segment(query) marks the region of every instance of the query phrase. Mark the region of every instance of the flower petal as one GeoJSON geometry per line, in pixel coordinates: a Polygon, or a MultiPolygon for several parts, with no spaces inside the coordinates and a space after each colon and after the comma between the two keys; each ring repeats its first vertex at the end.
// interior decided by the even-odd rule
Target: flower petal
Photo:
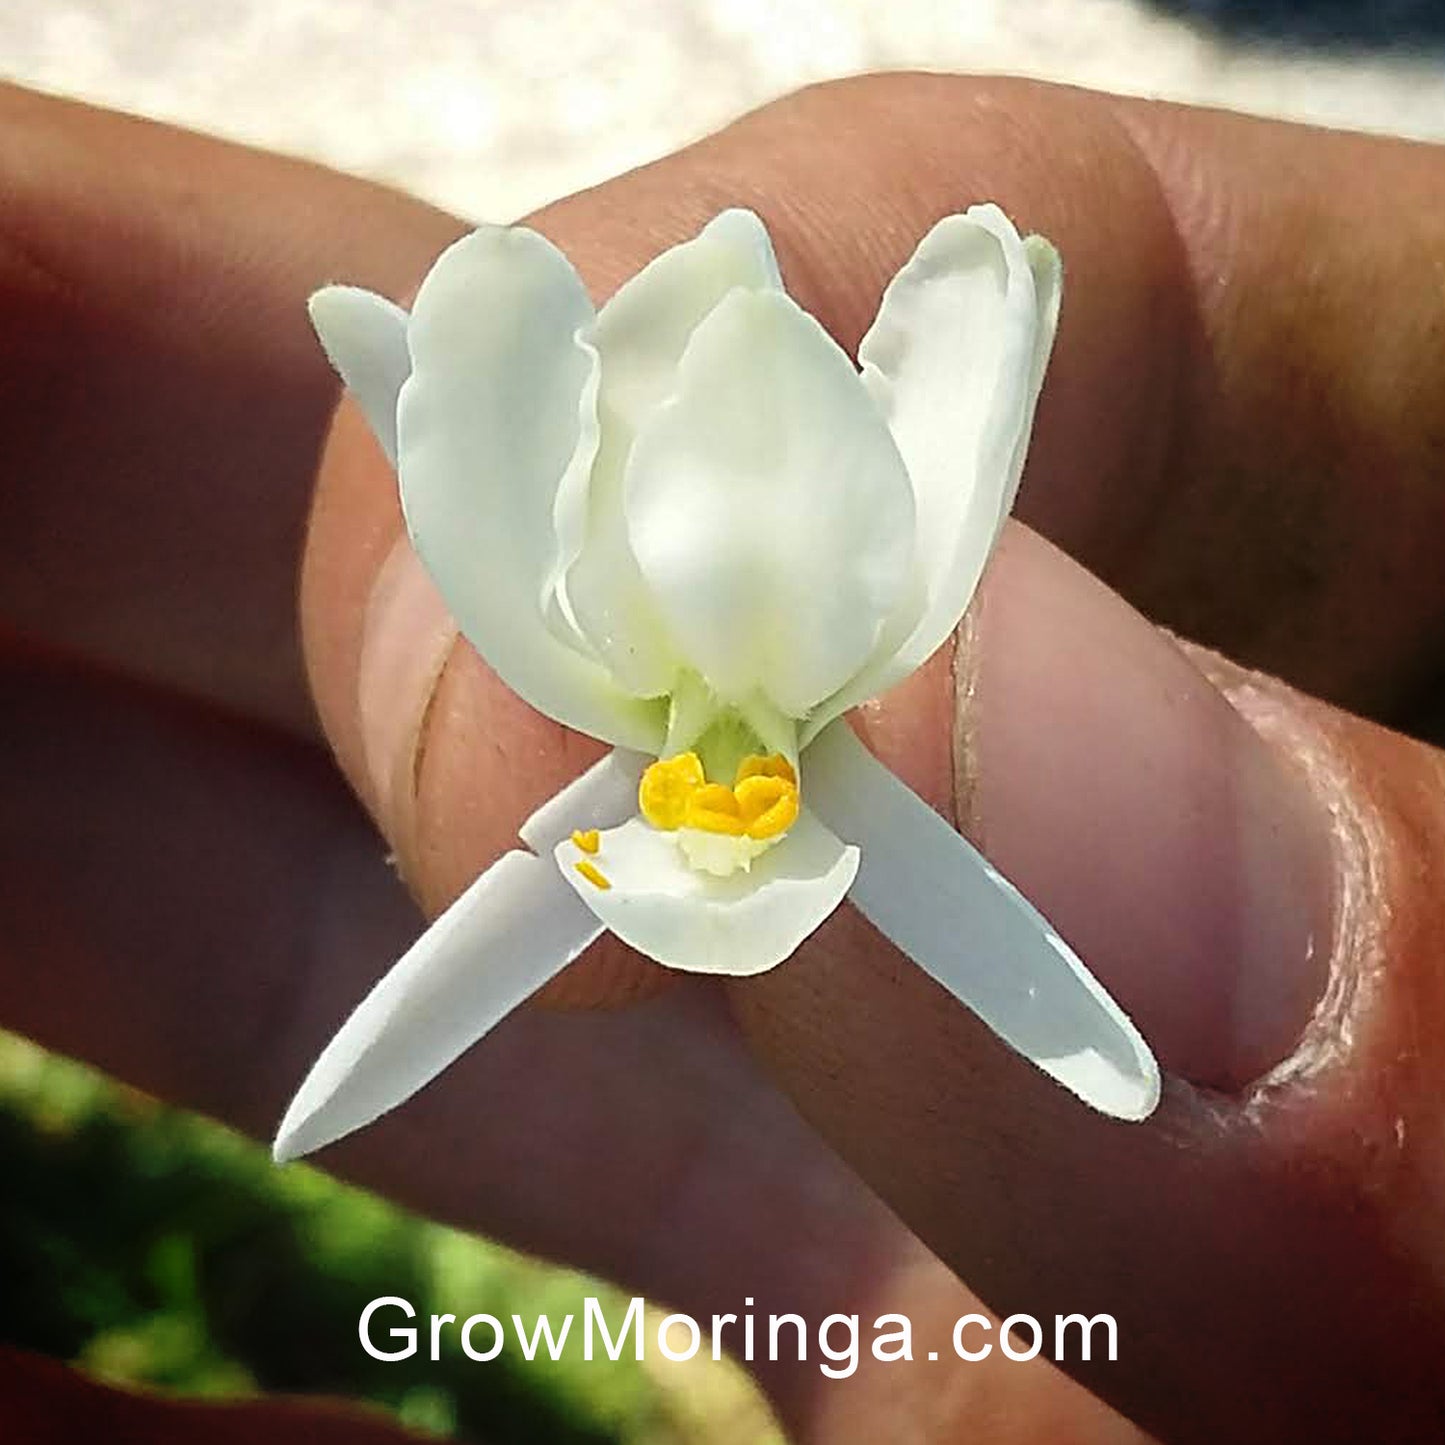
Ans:
{"type": "Polygon", "coordinates": [[[999,531],[1013,508],[1022,478],[1033,426],[1035,410],[1056,335],[1062,302],[1062,263],[1058,251],[1045,237],[1030,234],[1022,243],[1034,283],[1038,322],[1029,381],[1026,418],[1019,433],[1010,467],[1010,483],[1001,499],[998,523],[999,531]]]}
{"type": "Polygon", "coordinates": [[[805,741],[850,707],[892,686],[920,666],[954,630],[967,607],[1004,519],[1013,505],[1025,460],[1037,400],[1057,326],[1062,277],[1057,252],[1043,237],[1022,239],[998,207],[982,205],[937,223],[887,289],[873,326],[859,346],[863,381],[885,415],[915,488],[924,601],[919,617],[897,646],[880,646],[873,660],[851,684],[817,711],[804,733],[805,741]]]}
{"type": "Polygon", "coordinates": [[[369,1123],[410,1097],[583,951],[603,931],[600,923],[558,876],[552,861],[519,851],[506,853],[443,913],[357,1007],[315,1063],[286,1112],[272,1147],[278,1163],[309,1153],[369,1123]]]}
{"type": "Polygon", "coordinates": [[[821,326],[782,293],[739,291],[721,302],[695,332],[679,366],[677,393],[655,414],[634,445],[626,479],[626,513],[633,552],[680,652],[725,701],[738,701],[757,689],[789,717],[799,718],[851,678],[873,651],[883,621],[898,604],[913,564],[915,524],[912,491],[896,448],[862,388],[851,362],[821,326]]]}
{"type": "Polygon", "coordinates": [[[720,878],[696,872],[685,863],[674,834],[658,831],[638,817],[601,835],[599,852],[587,859],[607,881],[605,889],[588,880],[574,865],[585,858],[569,841],[558,845],[555,858],[562,874],[604,925],[635,949],[665,966],[687,971],[742,976],[764,972],[785,960],[838,907],[858,870],[858,849],[845,845],[805,809],[781,842],[755,861],[750,872],[720,878]]]}
{"type": "Polygon", "coordinates": [[[347,286],[328,286],[314,293],[308,303],[309,316],[329,360],[358,403],[387,458],[395,466],[397,454],[397,404],[399,394],[412,369],[407,339],[408,313],[391,301],[364,289],[347,286]]]}
{"type": "Polygon", "coordinates": [[[735,209],[722,212],[691,240],[665,251],[618,290],[581,341],[594,349],[599,372],[595,414],[601,429],[600,448],[587,470],[570,472],[556,498],[555,522],[559,545],[552,582],[561,608],[627,688],[643,696],[670,690],[677,662],[630,547],[623,508],[624,473],[636,433],[674,388],[677,365],[695,328],[733,288],[779,289],[781,282],[766,229],[753,212],[735,209]]]}
{"type": "Polygon", "coordinates": [[[916,490],[922,564],[932,600],[945,591],[970,596],[996,532],[1002,503],[1010,494],[1015,460],[1022,463],[1021,436],[1025,435],[1052,338],[1052,320],[1057,314],[1057,286],[1052,287],[1051,310],[1041,316],[1031,254],[1006,216],[994,205],[982,205],[937,223],[887,288],[874,323],[858,348],[864,382],[884,413],[916,490]]]}
{"type": "Polygon", "coordinates": [[[1127,1121],[1147,1118],[1159,1100],[1159,1066],[1138,1030],[1041,914],[960,835],[869,753],[841,719],[819,736],[804,757],[808,802],[831,827],[861,844],[863,862],[850,898],[878,929],[957,998],[977,1013],[1001,1038],[1098,1111],[1127,1121]]]}
{"type": "Polygon", "coordinates": [[[633,437],[642,429],[651,414],[673,391],[677,367],[695,329],[734,288],[780,291],[782,283],[767,231],[761,220],[750,210],[736,208],[722,211],[690,241],[666,250],[623,285],[599,312],[594,339],[601,356],[603,381],[600,402],[608,427],[618,423],[633,437]]]}
{"type": "MultiPolygon", "coordinates": [[[[409,1098],[576,956],[601,932],[601,924],[563,883],[551,858],[517,851],[504,855],[438,918],[356,1009],[318,1059],[286,1112],[272,1149],[278,1161],[298,1157],[357,1129],[409,1098]]],[[[602,759],[536,811],[518,830],[524,842],[544,855],[574,829],[612,826],[635,809],[637,781],[646,758],[616,751],[602,759]]]]}
{"type": "Polygon", "coordinates": [[[582,399],[593,365],[575,335],[594,315],[587,294],[565,257],[543,238],[529,230],[485,227],[447,248],[423,282],[408,327],[413,373],[402,390],[399,411],[399,471],[403,509],[414,544],[464,633],[506,684],[540,711],[583,732],[642,751],[656,750],[665,722],[661,705],[627,697],[595,659],[568,645],[545,621],[539,600],[555,548],[552,509],[558,485],[580,448],[596,443],[582,422],[582,399]]]}

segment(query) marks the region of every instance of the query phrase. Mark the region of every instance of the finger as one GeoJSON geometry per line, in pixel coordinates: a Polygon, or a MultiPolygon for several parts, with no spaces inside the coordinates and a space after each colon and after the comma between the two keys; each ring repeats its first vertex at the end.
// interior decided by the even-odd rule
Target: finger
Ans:
{"type": "MultiPolygon", "coordinates": [[[[1438,1341],[1438,1312],[1350,1194],[1370,1177],[1323,1123],[1304,1145],[1289,1137],[1298,1113],[1260,1144],[1245,1113],[1205,1106],[1178,1086],[1158,1123],[1123,1136],[1055,1092],[844,915],[785,969],[733,992],[755,1040],[812,1116],[996,1306],[1038,1314],[1110,1311],[1148,1344],[1128,1370],[1094,1363],[1089,1382],[1166,1433],[1219,1434],[1227,1421],[1261,1438],[1282,1432],[1304,1389],[1313,1426],[1359,1432],[1386,1371],[1391,1308],[1417,1310],[1425,1340],[1438,1341]],[[1247,1397],[1182,1421],[1177,1407],[1226,1378],[1247,1397]],[[1240,1301],[1277,1333],[1283,1317],[1294,1331],[1282,1357],[1263,1348],[1264,1324],[1225,1329],[1240,1301]],[[906,1055],[915,1029],[933,1040],[903,1093],[884,1073],[906,1055]],[[866,1138],[843,1124],[872,1090],[866,1138]],[[1145,1270],[1130,1274],[1134,1234],[1146,1241],[1145,1270]],[[906,1156],[909,1192],[887,1182],[906,1156]],[[1344,1339],[1357,1343],[1363,1365],[1347,1369],[1344,1339]],[[918,1126],[930,1111],[948,1118],[948,1130],[918,1126]],[[1316,1189],[1290,1180],[1301,1159],[1316,1189]],[[913,999],[895,1029],[894,997],[913,999]],[[1366,1320],[1358,1337],[1345,1328],[1354,1310],[1366,1320]]],[[[1286,1056],[1305,1027],[1328,971],[1335,879],[1327,810],[1168,641],[1051,550],[1013,539],[995,563],[982,621],[1016,595],[1010,643],[995,654],[1017,660],[992,735],[1016,741],[991,769],[1013,801],[985,815],[985,841],[1143,1026],[1165,1066],[1200,1083],[1236,1088],[1286,1056]]],[[[344,569],[346,513],[360,504],[374,536],[396,508],[389,478],[355,418],[340,419],[323,476],[307,595],[318,694],[343,753],[402,847],[429,907],[449,898],[508,844],[515,821],[589,759],[503,690],[470,649],[454,647],[444,622],[433,631],[391,621],[427,612],[426,586],[399,542],[378,604],[367,568],[344,569]],[[377,710],[357,702],[389,696],[403,715],[385,734],[395,751],[377,768],[377,710]],[[426,655],[398,663],[402,638],[426,633],[426,655]],[[330,625],[345,615],[368,620],[356,638],[330,625]]],[[[917,791],[944,808],[970,760],[951,751],[953,700],[946,658],[877,710],[871,741],[917,791]]],[[[588,260],[588,240],[687,193],[682,173],[664,192],[610,191],[578,202],[576,252],[588,260]],[[582,226],[583,208],[616,206],[616,217],[582,226]]],[[[1429,1401],[1425,1349],[1401,1360],[1390,1425],[1414,1429],[1429,1401]]],[[[784,266],[810,302],[806,256],[780,211],[784,266]]],[[[566,208],[546,218],[566,241],[566,208]]]]}
{"type": "MultiPolygon", "coordinates": [[[[953,1263],[971,1283],[979,1256],[992,1259],[990,1304],[1036,1314],[1108,1311],[1153,1344],[1127,1373],[1099,1365],[1089,1381],[1167,1435],[1181,1423],[1164,1412],[1228,1372],[1246,1383],[1258,1439],[1279,1430],[1321,1360],[1319,1424],[1359,1429],[1385,1377],[1389,1309],[1410,1308],[1432,1341],[1431,1307],[1360,1220],[1359,1202],[1281,1190],[1303,1156],[1318,1178],[1348,1180],[1357,1159],[1295,1146],[1288,1133],[1259,1145],[1248,1122],[1175,1093],[1173,1109],[1143,1132],[1177,1172],[1162,1184],[1143,1170],[1120,1172],[1112,1127],[1079,1112],[845,918],[776,975],[738,987],[734,998],[775,1067],[830,1135],[870,1097],[870,1153],[843,1134],[843,1145],[889,1199],[941,1230],[928,1180],[943,1181],[953,1263]],[[1151,1201],[1161,1200],[1156,1251],[1135,1277],[1128,1252],[1151,1201]],[[886,1072],[908,1054],[913,1029],[927,1029],[933,1042],[902,1093],[886,1072]],[[1198,1154],[1232,1161],[1191,1196],[1198,1154]],[[942,1110],[964,1143],[941,1140],[916,1121],[942,1110]],[[1259,1330],[1278,1332],[1282,1316],[1300,1338],[1266,1351],[1259,1330]],[[1260,1322],[1220,1345],[1231,1309],[1260,1322]],[[919,1148],[906,1198],[887,1182],[919,1148]],[[1112,1197],[1113,1178],[1139,1202],[1132,1211],[1112,1197]],[[903,997],[913,997],[896,1032],[887,1021],[903,997]],[[1294,1321],[1294,1302],[1304,1300],[1309,1329],[1294,1321]],[[1341,1349],[1362,1351],[1347,1371],[1341,1349]]],[[[984,805],[984,845],[1046,911],[1141,1024],[1167,1068],[1232,1087],[1280,1060],[1305,1026],[1330,962],[1334,878],[1327,811],[1168,641],[1054,551],[1018,532],[997,557],[983,601],[977,650],[1008,690],[977,755],[979,790],[1003,787],[1002,802],[984,805]]],[[[533,760],[543,742],[523,742],[506,696],[470,652],[457,652],[434,704],[446,721],[421,764],[421,814],[445,819],[419,863],[431,879],[474,867],[497,820],[465,801],[497,786],[497,750],[533,760]],[[468,740],[449,755],[449,728],[468,740]]],[[[869,716],[870,741],[913,786],[946,808],[954,775],[967,781],[971,752],[950,758],[948,670],[936,668],[869,716]]],[[[1405,1360],[1393,1401],[1401,1431],[1422,1410],[1418,1361],[1405,1360]]]]}
{"type": "MultiPolygon", "coordinates": [[[[1410,693],[1433,669],[1433,637],[1442,597],[1425,554],[1436,531],[1438,489],[1426,484],[1438,387],[1420,383],[1441,369],[1417,287],[1406,286],[1398,302],[1381,277],[1405,277],[1434,252],[1435,224],[1421,198],[1445,187],[1445,167],[1432,149],[1121,101],[1041,86],[952,78],[884,77],[802,93],[675,157],[548,209],[539,219],[603,296],[661,247],[685,237],[722,203],[753,203],[771,223],[790,284],[847,345],[857,341],[888,278],[933,218],[986,194],[1056,240],[1068,266],[1068,296],[1021,511],[1160,615],[1323,692],[1381,705],[1410,693]],[[1361,230],[1344,186],[1324,182],[1367,169],[1388,224],[1361,230]],[[1331,284],[1301,288],[1290,260],[1304,249],[1331,284]],[[1382,568],[1400,576],[1389,610],[1373,605],[1382,568]]],[[[317,501],[307,587],[312,675],[330,735],[367,796],[391,789],[358,729],[360,630],[334,620],[372,618],[371,674],[388,678],[399,653],[414,682],[381,708],[375,731],[415,737],[421,701],[446,652],[444,615],[421,582],[382,568],[380,538],[401,535],[392,479],[363,436],[341,440],[317,501]],[[403,642],[418,628],[386,619],[430,607],[432,625],[420,661],[403,642]]],[[[561,755],[553,785],[578,759],[561,755]]]]}
{"type": "MultiPolygon", "coordinates": [[[[1117,1362],[1071,1362],[1067,1367],[1140,1424],[1171,1440],[1434,1440],[1445,1413],[1437,1361],[1445,1333],[1441,1277],[1441,990],[1437,967],[1445,817],[1442,756],[1206,656],[1213,686],[1178,648],[1060,554],[1020,530],[1006,541],[986,580],[960,670],[959,807],[991,856],[1076,946],[1176,1075],[1229,1088],[1220,1094],[1174,1081],[1148,1123],[1125,1127],[1084,1111],[1011,1056],[849,915],[787,967],[731,992],[747,1033],[812,1122],[997,1312],[1113,1314],[1121,1331],[1117,1362]]],[[[873,745],[905,775],[911,753],[879,729],[873,745]]]]}
{"type": "MultiPolygon", "coordinates": [[[[447,853],[449,845],[447,834],[444,829],[440,829],[435,835],[435,840],[439,842],[438,854],[443,854],[447,853]]],[[[1155,294],[1162,292],[1169,289],[1167,284],[1170,274],[1167,269],[1166,272],[1159,273],[1156,277],[1155,294]]],[[[1352,643],[1344,649],[1350,656],[1353,661],[1353,665],[1358,666],[1358,656],[1359,658],[1364,649],[1360,649],[1360,647],[1355,647],[1353,643],[1352,643]]],[[[1045,219],[1036,221],[1027,211],[1027,207],[1025,210],[1020,211],[1020,215],[1026,220],[1033,221],[1033,224],[1048,225],[1048,220],[1045,219]]],[[[1058,219],[1058,223],[1057,223],[1052,227],[1056,234],[1062,226],[1066,224],[1065,218],[1061,215],[1058,219]]],[[[435,744],[436,738],[440,734],[432,734],[431,739],[431,750],[435,752],[435,744]]],[[[435,877],[436,868],[428,868],[428,870],[423,870],[422,869],[423,873],[428,873],[435,877]]],[[[1147,202],[1142,201],[1142,207],[1140,207],[1144,214],[1149,214],[1149,211],[1147,211],[1147,202]]],[[[997,194],[1004,195],[1004,199],[1010,199],[1004,193],[1003,188],[993,188],[997,190],[997,194]]],[[[1099,430],[1101,435],[1107,436],[1107,428],[1104,428],[1104,426],[1100,426],[1099,430]]],[[[1122,474],[1128,469],[1122,464],[1120,464],[1116,463],[1120,469],[1120,474],[1122,474]]],[[[458,772],[457,780],[465,780],[464,772],[458,772]]],[[[867,234],[871,234],[865,230],[860,232],[860,237],[863,237],[866,241],[867,234]]],[[[1040,485],[1037,477],[1034,484],[1033,482],[1033,486],[1035,486],[1035,490],[1039,490],[1040,485]]],[[[1130,390],[1124,387],[1120,394],[1127,394],[1130,390]]],[[[1140,311],[1147,311],[1148,307],[1140,305],[1140,311]]],[[[1098,400],[1097,392],[1090,398],[1093,400],[1098,400]]],[[[452,701],[458,701],[458,696],[454,694],[452,697],[452,701]]],[[[798,270],[798,263],[794,262],[793,265],[793,269],[798,270]]],[[[899,243],[901,247],[903,243],[902,236],[899,236],[899,243]]],[[[1143,190],[1144,194],[1147,194],[1147,185],[1144,185],[1143,190]]],[[[1123,372],[1127,377],[1132,375],[1127,370],[1123,372]]],[[[1120,211],[1128,212],[1129,208],[1120,208],[1120,211]]],[[[517,814],[522,813],[522,809],[517,809],[517,814]]],[[[614,220],[614,225],[618,224],[618,220],[614,220]]],[[[447,683],[451,682],[451,678],[447,678],[447,683]]],[[[465,715],[465,709],[462,709],[462,715],[465,715]]],[[[956,161],[957,162],[958,158],[948,158],[956,161]]],[[[902,231],[902,227],[897,227],[897,230],[902,231]]],[[[724,181],[727,181],[727,176],[724,175],[724,181]]],[[[706,199],[708,198],[702,197],[698,197],[698,199],[706,199]]],[[[627,269],[634,269],[630,265],[627,269]]],[[[1075,346],[1076,348],[1079,342],[1075,342],[1075,346]]],[[[520,736],[520,734],[513,734],[513,736],[520,736]]],[[[1068,242],[1065,237],[1065,244],[1068,244],[1068,242]]],[[[911,233],[916,235],[916,230],[911,233]]],[[[1099,333],[1103,336],[1103,330],[1099,333]]],[[[1057,405],[1065,405],[1062,402],[1057,405]]],[[[1087,126],[1083,128],[1087,131],[1087,126]]],[[[441,884],[438,884],[438,887],[441,887],[441,884]]],[[[615,191],[613,195],[617,195],[615,191]]],[[[615,200],[612,204],[616,204],[615,200]]],[[[1017,209],[1017,205],[1013,207],[1017,209]]],[[[618,211],[618,215],[622,214],[618,211]]],[[[1105,461],[1107,461],[1107,457],[1105,457],[1105,461]]],[[[423,773],[425,773],[425,769],[423,769],[423,773]]],[[[358,731],[357,729],[352,731],[358,731]]],[[[461,871],[467,871],[466,869],[461,871]]],[[[1042,202],[1039,203],[1042,205],[1042,202]]],[[[1038,471],[1038,468],[1035,469],[1038,471]]],[[[1082,127],[1082,120],[1081,125],[1082,127]]]]}
{"type": "MultiPolygon", "coordinates": [[[[857,1374],[820,1394],[817,1358],[766,1358],[767,1313],[800,1313],[812,1339],[827,1314],[859,1312],[867,1323],[886,1311],[945,1323],[981,1307],[798,1121],[792,1108],[758,1074],[714,994],[685,990],[632,1010],[588,1017],[533,1013],[514,1018],[404,1110],[326,1156],[326,1164],[427,1214],[617,1278],[704,1321],[753,1301],[762,1343],[752,1366],[784,1418],[806,1439],[870,1442],[909,1418],[926,1439],[984,1415],[1002,1420],[998,1440],[1133,1441],[1119,1417],[1046,1365],[900,1371],[864,1356],[857,1374]]],[[[0,814],[0,1018],[54,1048],[82,1056],[135,1085],[268,1137],[306,1063],[416,927],[413,909],[341,785],[308,750],[129,689],[12,658],[0,677],[7,763],[0,814]]],[[[743,1351],[736,1327],[725,1344],[743,1351]]]]}
{"type": "Polygon", "coordinates": [[[392,192],[302,164],[10,87],[0,87],[0,195],[5,205],[0,267],[0,419],[8,439],[0,504],[0,619],[35,638],[303,732],[314,730],[296,643],[295,582],[316,456],[337,389],[305,319],[304,300],[319,284],[340,275],[385,289],[406,284],[458,227],[448,217],[392,192]]]}
{"type": "MultiPolygon", "coordinates": [[[[1039,510],[1086,552],[1122,555],[1155,504],[1125,482],[1158,464],[1152,428],[1169,399],[1160,384],[1184,333],[1160,298],[1182,279],[1175,229],[1156,176],[1103,100],[1036,87],[914,80],[811,91],[753,117],[700,147],[546,211],[539,221],[564,244],[601,295],[665,243],[690,233],[726,195],[757,204],[773,224],[784,268],[799,297],[852,344],[871,315],[884,281],[931,219],[981,193],[999,193],[1012,210],[1055,235],[1069,261],[1070,311],[1048,395],[1033,488],[1039,510]],[[1044,144],[1066,124],[1075,144],[1099,164],[1061,173],[1044,144]],[[855,165],[826,165],[836,148],[859,140],[857,116],[886,109],[890,122],[871,128],[855,165]],[[995,131],[1010,117],[1009,146],[985,148],[977,136],[995,131]],[[1106,205],[1096,193],[1100,174],[1119,191],[1106,205]],[[957,123],[977,111],[985,118],[974,128],[957,123]]],[[[323,722],[349,775],[381,820],[428,912],[437,912],[511,843],[514,823],[597,757],[595,745],[562,734],[509,695],[456,639],[454,627],[404,539],[394,477],[354,411],[347,407],[334,430],[314,509],[302,599],[308,661],[323,722]],[[478,777],[478,751],[495,750],[484,780],[478,777]]],[[[894,714],[914,719],[921,742],[920,769],[944,767],[938,748],[946,734],[900,702],[894,714]]],[[[616,975],[616,949],[604,942],[589,967],[616,975]]],[[[589,974],[574,970],[568,986],[579,989],[589,974]]],[[[1295,144],[1307,147],[1319,139],[1299,131],[1295,144]]]]}
{"type": "Polygon", "coordinates": [[[1151,616],[1320,695],[1381,711],[1402,705],[1439,674],[1437,639],[1445,593],[1432,549],[1445,517],[1437,473],[1445,290],[1421,282],[1445,244],[1445,150],[1018,82],[892,75],[816,88],[754,115],[700,147],[544,212],[539,220],[604,295],[663,243],[679,240],[721,204],[753,203],[774,227],[789,284],[850,348],[872,320],[881,289],[935,218],[984,197],[1057,242],[1067,271],[1063,319],[1019,513],[1107,579],[1151,616]]]}
{"type": "MultiPolygon", "coordinates": [[[[1440,521],[1434,475],[1440,291],[1419,284],[1440,248],[1442,166],[1436,149],[1010,82],[940,77],[878,77],[805,93],[668,162],[548,212],[545,224],[579,256],[600,295],[723,204],[752,200],[778,226],[791,280],[848,341],[861,335],[885,280],[935,216],[987,193],[1062,242],[1070,273],[1065,324],[1043,408],[1023,513],[1160,617],[1320,692],[1379,710],[1403,703],[1433,676],[1440,585],[1427,546],[1440,521]],[[1360,177],[1368,177],[1369,219],[1357,215],[1360,177]],[[1395,606],[1373,605],[1385,585],[1395,606]]],[[[0,177],[7,201],[0,391],[12,451],[0,514],[0,613],[34,634],[298,727],[308,719],[291,638],[292,578],[316,440],[335,389],[301,320],[300,301],[320,280],[343,279],[402,295],[458,224],[380,188],[146,123],[7,88],[0,177]]]]}

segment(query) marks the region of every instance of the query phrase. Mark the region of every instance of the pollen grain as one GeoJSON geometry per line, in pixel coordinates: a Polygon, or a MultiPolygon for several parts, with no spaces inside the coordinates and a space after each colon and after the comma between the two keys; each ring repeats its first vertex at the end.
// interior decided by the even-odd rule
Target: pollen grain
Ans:
{"type": "Polygon", "coordinates": [[[584,858],[574,863],[574,867],[579,874],[589,882],[599,889],[604,891],[611,888],[611,882],[590,860],[584,858]]]}

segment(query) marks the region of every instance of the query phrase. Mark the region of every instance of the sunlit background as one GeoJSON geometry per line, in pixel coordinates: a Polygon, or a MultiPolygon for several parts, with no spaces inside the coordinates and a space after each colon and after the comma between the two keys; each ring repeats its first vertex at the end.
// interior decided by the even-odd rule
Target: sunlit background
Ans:
{"type": "MultiPolygon", "coordinates": [[[[688,0],[233,0],[225,6],[177,6],[165,0],[38,0],[0,8],[0,67],[13,79],[316,159],[398,184],[464,215],[504,220],[668,151],[764,101],[810,81],[883,67],[1009,72],[1432,139],[1445,138],[1445,20],[1437,0],[688,0]]],[[[105,1378],[197,1393],[319,1389],[371,1398],[418,1428],[497,1441],[759,1444],[776,1438],[755,1395],[732,1367],[558,1366],[380,1365],[361,1354],[351,1324],[370,1297],[402,1293],[424,1314],[442,1298],[487,1298],[497,1313],[571,1308],[585,1291],[575,1277],[413,1219],[307,1169],[273,1171],[260,1149],[0,1035],[0,1340],[76,1361],[105,1378]]]]}
{"type": "Polygon", "coordinates": [[[1431,138],[1445,137],[1445,63],[1416,57],[1445,27],[1439,0],[893,0],[248,0],[185,6],[158,0],[36,0],[0,7],[0,67],[27,82],[311,157],[396,183],[460,213],[501,221],[666,152],[766,100],[810,81],[871,69],[912,67],[1008,72],[1431,138]],[[1321,33],[1355,38],[1341,50],[1317,43],[1321,33]]]}

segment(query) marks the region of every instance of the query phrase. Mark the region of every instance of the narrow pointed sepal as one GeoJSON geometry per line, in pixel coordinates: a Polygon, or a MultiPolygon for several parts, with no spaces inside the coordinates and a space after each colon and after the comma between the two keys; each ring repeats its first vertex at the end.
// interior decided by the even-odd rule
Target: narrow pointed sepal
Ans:
{"type": "Polygon", "coordinates": [[[281,1163],[311,1152],[375,1120],[420,1089],[576,957],[599,935],[602,926],[559,875],[553,860],[518,851],[505,854],[445,911],[364,999],[317,1060],[282,1119],[273,1147],[273,1157],[281,1163]]]}
{"type": "Polygon", "coordinates": [[[289,1107],[276,1136],[272,1152],[279,1162],[307,1154],[374,1120],[415,1093],[582,952],[603,928],[562,878],[549,852],[573,828],[610,827],[635,807],[637,778],[644,760],[633,754],[613,751],[539,808],[518,830],[524,842],[545,856],[518,851],[505,854],[444,912],[362,1001],[316,1062],[289,1107]]]}
{"type": "Polygon", "coordinates": [[[870,754],[843,720],[832,723],[805,753],[804,785],[810,805],[836,834],[860,845],[861,865],[849,898],[884,935],[992,1028],[1007,1043],[1099,1112],[1123,1120],[1140,1121],[1153,1112],[1160,1095],[1160,1075],[1154,1056],[1134,1024],[1037,909],[970,844],[870,754]]]}
{"type": "Polygon", "coordinates": [[[360,407],[389,462],[397,464],[397,412],[400,390],[410,375],[411,365],[407,336],[408,314],[388,299],[364,289],[348,286],[328,286],[314,293],[307,304],[311,320],[329,360],[360,407]]]}

